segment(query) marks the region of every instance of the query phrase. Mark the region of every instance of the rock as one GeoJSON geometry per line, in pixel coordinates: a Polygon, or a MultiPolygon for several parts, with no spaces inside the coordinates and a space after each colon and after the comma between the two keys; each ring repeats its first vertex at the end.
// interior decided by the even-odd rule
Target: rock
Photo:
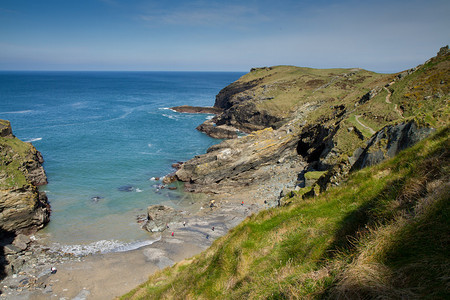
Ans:
{"type": "Polygon", "coordinates": [[[92,203],[93,202],[96,203],[100,200],[104,198],[99,196],[95,196],[91,198],[92,203]]]}
{"type": "Polygon", "coordinates": [[[121,186],[117,188],[119,192],[120,191],[127,192],[132,192],[134,188],[133,186],[129,185],[123,185],[125,186],[121,186]]]}
{"type": "Polygon", "coordinates": [[[377,164],[386,159],[394,157],[398,152],[411,146],[430,135],[431,133],[435,131],[433,128],[423,127],[419,127],[414,121],[410,121],[405,123],[405,122],[395,125],[390,125],[386,126],[373,135],[373,137],[367,142],[367,146],[363,149],[356,149],[352,158],[348,161],[354,162],[351,171],[377,164]]]}
{"type": "Polygon", "coordinates": [[[5,255],[14,254],[16,254],[22,251],[20,248],[12,244],[8,244],[3,247],[3,251],[5,255]]]}
{"type": "Polygon", "coordinates": [[[9,121],[5,120],[0,120],[0,137],[13,137],[12,129],[9,121]]]}
{"type": "Polygon", "coordinates": [[[237,137],[238,135],[238,130],[235,128],[231,126],[226,125],[222,125],[216,126],[216,124],[211,120],[206,120],[205,122],[199,125],[196,129],[207,134],[209,136],[218,139],[232,139],[237,137]]]}
{"type": "Polygon", "coordinates": [[[373,89],[369,91],[369,92],[362,96],[358,102],[358,104],[362,105],[363,104],[365,103],[376,96],[380,91],[381,93],[382,89],[383,88],[377,87],[373,89]]]}
{"type": "Polygon", "coordinates": [[[16,236],[13,243],[14,245],[17,242],[26,243],[24,244],[29,244],[31,242],[31,238],[29,236],[22,234],[20,234],[16,236]]]}
{"type": "Polygon", "coordinates": [[[177,181],[177,177],[173,174],[169,174],[171,175],[166,175],[162,180],[163,183],[165,184],[169,184],[174,182],[177,181]]]}
{"type": "Polygon", "coordinates": [[[237,139],[227,140],[208,149],[206,154],[200,155],[184,163],[182,167],[175,173],[178,179],[185,182],[185,186],[188,191],[218,193],[226,191],[232,191],[236,188],[244,188],[250,184],[254,185],[262,183],[271,178],[275,174],[263,171],[276,163],[283,172],[288,172],[292,178],[296,178],[297,168],[302,168],[302,164],[298,164],[299,157],[297,153],[297,149],[298,140],[295,132],[286,129],[274,130],[268,127],[267,129],[255,132],[247,136],[237,139]],[[295,168],[290,168],[292,164],[295,168]],[[282,163],[277,164],[279,160],[282,163]]]}
{"type": "Polygon", "coordinates": [[[28,245],[22,241],[14,241],[13,244],[22,251],[27,249],[28,245]]]}
{"type": "Polygon", "coordinates": [[[147,222],[143,224],[142,228],[150,232],[161,232],[168,228],[166,225],[175,220],[179,218],[179,212],[172,208],[167,206],[161,205],[153,205],[148,207],[147,212],[147,222]]]}
{"type": "Polygon", "coordinates": [[[30,232],[41,228],[49,221],[50,211],[50,207],[45,193],[38,190],[36,185],[41,185],[47,183],[47,179],[42,165],[43,161],[42,155],[37,151],[35,147],[29,143],[22,142],[13,135],[9,122],[4,120],[0,120],[0,156],[3,160],[0,160],[0,200],[0,231],[13,233],[30,232]]]}
{"type": "Polygon", "coordinates": [[[223,111],[221,108],[215,107],[200,107],[184,105],[182,106],[172,107],[171,109],[178,112],[185,113],[195,113],[214,114],[218,114],[222,112],[223,111]]]}
{"type": "Polygon", "coordinates": [[[171,167],[178,170],[182,166],[183,162],[178,162],[174,163],[170,166],[173,166],[171,167]]]}

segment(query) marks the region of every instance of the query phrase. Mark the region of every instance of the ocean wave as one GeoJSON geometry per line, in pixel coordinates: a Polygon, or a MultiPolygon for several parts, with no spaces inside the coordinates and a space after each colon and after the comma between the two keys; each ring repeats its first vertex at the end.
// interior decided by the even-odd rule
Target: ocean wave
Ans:
{"type": "Polygon", "coordinates": [[[155,240],[148,240],[126,243],[120,242],[116,240],[102,240],[85,245],[65,245],[55,244],[51,247],[50,251],[55,253],[59,253],[77,256],[77,257],[90,255],[93,254],[102,254],[109,253],[124,252],[138,249],[142,247],[150,245],[157,241],[158,241],[162,238],[160,237],[155,240]]]}
{"type": "Polygon", "coordinates": [[[209,115],[211,116],[208,116],[204,119],[209,120],[210,120],[214,118],[214,115],[209,115]]]}
{"type": "Polygon", "coordinates": [[[42,138],[32,138],[30,139],[25,141],[25,142],[32,143],[33,142],[42,140],[42,138]]]}
{"type": "Polygon", "coordinates": [[[166,114],[162,114],[162,116],[169,118],[170,119],[177,120],[179,119],[175,116],[166,114]]]}
{"type": "Polygon", "coordinates": [[[157,108],[160,110],[169,110],[173,112],[177,112],[176,111],[170,108],[166,107],[161,107],[163,108],[157,108]]]}
{"type": "Polygon", "coordinates": [[[0,114],[24,114],[34,112],[31,110],[24,110],[20,111],[16,111],[4,112],[0,112],[0,114]]]}

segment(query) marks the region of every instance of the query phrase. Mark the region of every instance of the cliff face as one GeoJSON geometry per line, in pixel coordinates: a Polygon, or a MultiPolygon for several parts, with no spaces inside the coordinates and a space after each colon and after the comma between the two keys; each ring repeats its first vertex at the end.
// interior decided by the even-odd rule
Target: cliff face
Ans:
{"type": "MultiPolygon", "coordinates": [[[[206,153],[186,162],[176,174],[178,178],[186,183],[186,187],[189,191],[235,194],[240,189],[250,191],[256,201],[277,201],[279,195],[286,195],[289,189],[308,196],[317,194],[333,185],[338,185],[350,171],[379,162],[394,155],[429,135],[434,129],[448,124],[448,110],[450,71],[450,57],[448,48],[443,48],[438,54],[423,65],[397,74],[378,74],[359,69],[344,69],[318,70],[285,66],[255,69],[217,94],[215,105],[225,110],[210,122],[209,129],[227,126],[228,132],[233,132],[232,127],[251,134],[246,136],[225,141],[210,148],[206,153]]],[[[226,138],[238,136],[229,134],[226,138]]]]}
{"type": "Polygon", "coordinates": [[[39,191],[37,186],[42,185],[47,183],[47,179],[42,165],[43,161],[42,155],[29,143],[25,143],[16,138],[12,133],[11,127],[9,122],[4,120],[0,120],[0,167],[0,229],[4,231],[15,233],[26,232],[41,228],[49,221],[50,209],[45,193],[39,191]]]}

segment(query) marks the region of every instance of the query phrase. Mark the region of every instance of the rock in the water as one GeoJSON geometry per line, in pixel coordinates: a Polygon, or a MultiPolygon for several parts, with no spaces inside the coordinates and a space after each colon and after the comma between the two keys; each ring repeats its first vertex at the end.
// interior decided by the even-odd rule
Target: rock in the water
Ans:
{"type": "Polygon", "coordinates": [[[120,191],[127,192],[132,192],[134,188],[133,186],[129,185],[123,185],[125,186],[121,186],[117,188],[119,192],[120,191]]]}
{"type": "Polygon", "coordinates": [[[91,198],[92,202],[96,203],[100,200],[104,198],[103,197],[99,196],[95,196],[91,198]]]}

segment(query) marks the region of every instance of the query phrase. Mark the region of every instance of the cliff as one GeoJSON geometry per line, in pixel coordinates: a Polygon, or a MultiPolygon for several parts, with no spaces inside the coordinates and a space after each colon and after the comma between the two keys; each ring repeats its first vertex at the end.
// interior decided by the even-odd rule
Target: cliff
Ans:
{"type": "Polygon", "coordinates": [[[42,164],[43,160],[42,156],[33,145],[21,141],[14,136],[9,122],[4,120],[0,120],[0,164],[1,168],[0,175],[0,228],[2,232],[16,233],[29,232],[33,230],[41,228],[49,221],[50,209],[45,193],[38,190],[37,186],[48,183],[42,164]]]}
{"type": "Polygon", "coordinates": [[[213,121],[247,132],[260,127],[246,136],[224,141],[184,164],[176,173],[190,191],[207,192],[220,201],[243,200],[242,205],[263,201],[278,205],[250,216],[200,255],[181,262],[150,277],[148,281],[121,298],[126,299],[196,298],[205,299],[310,299],[399,299],[448,299],[449,257],[449,142],[450,54],[447,46],[441,49],[436,57],[417,67],[397,74],[376,74],[362,70],[316,70],[291,67],[256,68],[218,94],[216,105],[226,110],[213,121]],[[288,81],[277,80],[272,83],[270,99],[261,98],[269,89],[265,82],[273,77],[292,78],[288,81]],[[256,116],[272,115],[262,121],[256,116]]]}
{"type": "Polygon", "coordinates": [[[398,74],[379,74],[359,69],[341,69],[319,70],[286,66],[255,69],[224,89],[217,95],[215,106],[223,108],[224,112],[208,122],[207,126],[219,129],[226,125],[228,132],[225,137],[232,138],[210,148],[206,154],[198,156],[187,162],[176,173],[179,180],[186,182],[186,188],[190,191],[220,194],[227,193],[235,194],[239,189],[248,191],[254,189],[254,201],[277,203],[280,195],[286,195],[290,189],[311,196],[341,182],[350,171],[379,162],[396,154],[401,150],[411,146],[448,122],[448,110],[450,66],[448,48],[444,47],[439,54],[422,65],[398,74]],[[305,173],[320,172],[321,176],[305,186],[305,173]],[[232,128],[251,133],[240,138],[232,128]],[[263,186],[267,193],[259,192],[255,186],[263,186]]]}

